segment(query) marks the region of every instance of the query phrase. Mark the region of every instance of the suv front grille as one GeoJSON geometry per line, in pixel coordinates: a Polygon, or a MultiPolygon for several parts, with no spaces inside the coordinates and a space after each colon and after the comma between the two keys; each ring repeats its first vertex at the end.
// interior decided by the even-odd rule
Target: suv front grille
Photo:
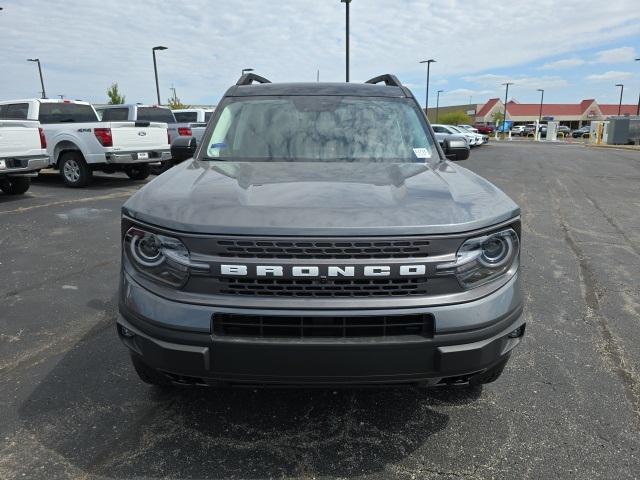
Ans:
{"type": "Polygon", "coordinates": [[[226,257],[245,258],[319,259],[387,258],[412,258],[427,257],[429,253],[428,248],[431,241],[422,239],[410,240],[359,240],[355,241],[330,239],[324,240],[248,240],[219,239],[217,243],[217,250],[220,256],[226,257]]]}
{"type": "Polygon", "coordinates": [[[247,278],[232,278],[220,277],[220,294],[267,296],[313,297],[354,297],[427,295],[427,278],[367,279],[327,279],[323,281],[307,279],[247,278]]]}
{"type": "Polygon", "coordinates": [[[432,315],[425,314],[371,316],[330,317],[308,316],[279,316],[257,315],[223,314],[213,314],[213,329],[214,335],[269,338],[310,338],[315,337],[338,338],[367,337],[385,337],[411,335],[432,338],[434,330],[434,320],[432,315]]]}

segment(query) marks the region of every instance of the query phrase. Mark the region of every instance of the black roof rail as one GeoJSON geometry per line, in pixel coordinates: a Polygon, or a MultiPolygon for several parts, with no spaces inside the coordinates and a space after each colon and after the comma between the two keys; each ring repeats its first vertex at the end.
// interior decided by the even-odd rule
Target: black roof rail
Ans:
{"type": "Polygon", "coordinates": [[[385,74],[372,78],[364,83],[371,84],[377,84],[383,82],[388,86],[402,87],[402,85],[398,78],[394,75],[390,74],[385,74]]]}
{"type": "Polygon", "coordinates": [[[254,81],[258,83],[271,83],[271,81],[261,76],[251,73],[246,73],[241,76],[235,85],[251,85],[254,81]]]}

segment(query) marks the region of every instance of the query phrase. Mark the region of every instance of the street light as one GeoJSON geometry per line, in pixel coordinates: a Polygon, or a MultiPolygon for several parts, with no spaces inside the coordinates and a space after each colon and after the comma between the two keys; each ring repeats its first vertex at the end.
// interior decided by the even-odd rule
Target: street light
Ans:
{"type": "Polygon", "coordinates": [[[438,123],[439,107],[439,99],[440,93],[444,92],[444,90],[437,90],[437,100],[436,113],[436,117],[435,121],[436,125],[438,123]]]}
{"type": "Polygon", "coordinates": [[[255,70],[252,68],[244,68],[243,70],[242,68],[241,75],[243,75],[247,72],[251,72],[255,70]]]}
{"type": "Polygon", "coordinates": [[[166,50],[169,48],[162,46],[157,46],[152,48],[153,59],[155,78],[157,95],[157,99],[158,105],[161,105],[160,92],[159,87],[158,76],[156,58],[156,51],[159,50],[166,50]]]}
{"type": "Polygon", "coordinates": [[[430,60],[425,60],[418,62],[422,64],[426,63],[427,65],[427,71],[426,92],[425,109],[425,113],[426,115],[428,110],[429,88],[430,66],[431,63],[435,63],[437,61],[433,59],[428,59],[430,60]]]}
{"type": "Polygon", "coordinates": [[[509,86],[514,84],[511,82],[504,82],[506,83],[501,84],[506,86],[504,109],[503,128],[504,133],[506,133],[506,127],[505,129],[506,124],[507,110],[508,94],[509,86]]]}
{"type": "Polygon", "coordinates": [[[349,83],[349,68],[350,70],[349,61],[349,27],[350,23],[349,16],[349,6],[352,0],[341,0],[341,3],[345,3],[346,11],[346,82],[349,83]]]}
{"type": "MultiPolygon", "coordinates": [[[[640,116],[640,94],[639,92],[638,101],[636,116],[640,116]]],[[[640,61],[640,58],[636,58],[635,61],[640,61]]]]}
{"type": "Polygon", "coordinates": [[[624,85],[622,84],[618,84],[614,85],[617,87],[621,87],[620,94],[619,104],[618,115],[619,117],[621,114],[621,108],[623,95],[624,85]]]}
{"type": "Polygon", "coordinates": [[[543,103],[544,95],[544,89],[537,89],[537,91],[541,92],[541,96],[539,112],[539,119],[538,124],[542,123],[541,122],[542,114],[543,103]]]}
{"type": "Polygon", "coordinates": [[[43,80],[43,76],[40,61],[37,57],[32,59],[27,59],[27,61],[34,62],[36,62],[38,66],[40,80],[41,84],[42,92],[42,97],[43,99],[47,98],[43,80]]]}

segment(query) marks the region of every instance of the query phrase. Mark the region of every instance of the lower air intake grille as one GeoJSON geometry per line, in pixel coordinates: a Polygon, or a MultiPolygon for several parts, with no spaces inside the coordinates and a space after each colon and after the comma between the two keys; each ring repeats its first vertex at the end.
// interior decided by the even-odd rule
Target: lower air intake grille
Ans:
{"type": "Polygon", "coordinates": [[[277,316],[226,314],[214,314],[213,318],[214,334],[223,336],[272,338],[309,338],[318,337],[341,338],[364,337],[386,337],[408,335],[414,335],[432,338],[434,329],[434,320],[432,315],[426,314],[375,316],[330,317],[304,316],[277,316]]]}

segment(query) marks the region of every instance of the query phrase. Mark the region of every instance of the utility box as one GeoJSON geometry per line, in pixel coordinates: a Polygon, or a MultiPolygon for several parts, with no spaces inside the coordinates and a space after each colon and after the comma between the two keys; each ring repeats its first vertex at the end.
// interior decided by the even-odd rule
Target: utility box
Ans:
{"type": "Polygon", "coordinates": [[[630,121],[629,117],[609,118],[609,123],[606,143],[613,145],[624,145],[629,143],[629,133],[630,121]]]}

